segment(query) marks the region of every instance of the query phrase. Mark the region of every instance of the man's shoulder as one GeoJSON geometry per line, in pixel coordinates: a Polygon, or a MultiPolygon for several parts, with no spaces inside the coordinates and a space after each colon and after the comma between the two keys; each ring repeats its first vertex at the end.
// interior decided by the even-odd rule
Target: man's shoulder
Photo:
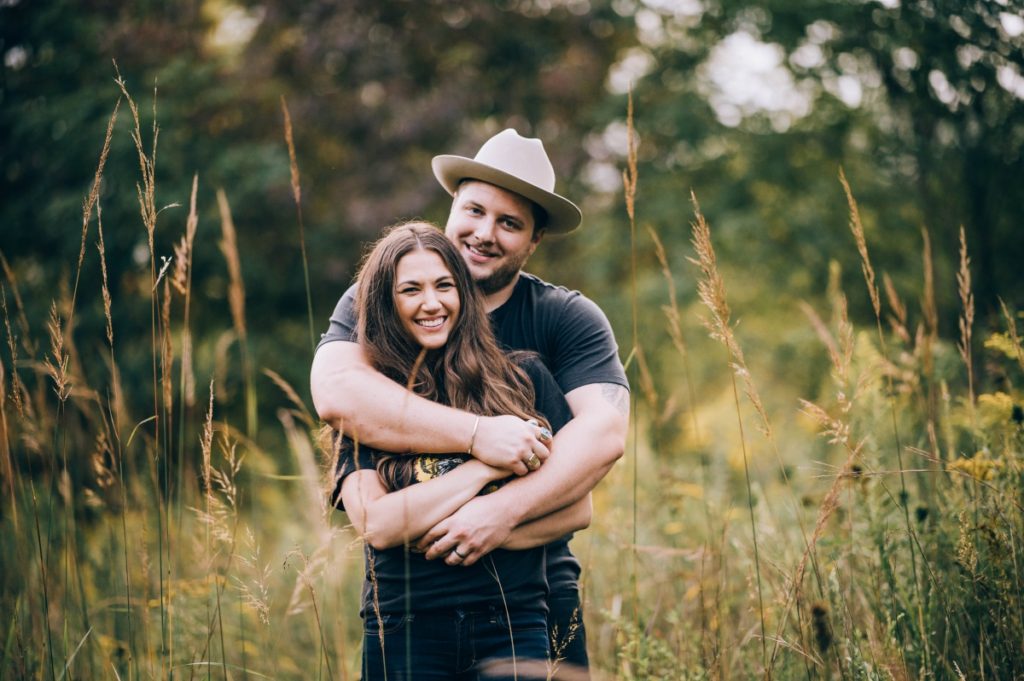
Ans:
{"type": "Polygon", "coordinates": [[[586,299],[585,295],[578,290],[570,289],[564,286],[548,282],[533,274],[522,272],[520,276],[520,285],[531,298],[548,303],[560,302],[578,298],[586,299]]]}
{"type": "Polygon", "coordinates": [[[339,299],[331,316],[327,332],[323,333],[316,349],[318,352],[324,345],[338,341],[354,341],[357,323],[357,312],[355,306],[355,301],[357,285],[352,283],[339,299]]]}
{"type": "Polygon", "coordinates": [[[578,290],[572,289],[543,280],[535,275],[523,272],[520,276],[519,286],[523,288],[520,298],[524,307],[532,306],[536,310],[546,311],[550,313],[567,315],[567,319],[584,318],[606,319],[606,315],[597,303],[578,290]]]}

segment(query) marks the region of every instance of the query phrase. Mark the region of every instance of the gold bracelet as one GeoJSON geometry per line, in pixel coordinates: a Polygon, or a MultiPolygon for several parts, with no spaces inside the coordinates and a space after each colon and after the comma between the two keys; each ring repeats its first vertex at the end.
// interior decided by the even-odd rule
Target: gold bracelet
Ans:
{"type": "Polygon", "coordinates": [[[481,416],[477,415],[474,424],[469,446],[467,450],[467,455],[472,456],[473,454],[473,448],[477,431],[479,424],[481,416]]]}

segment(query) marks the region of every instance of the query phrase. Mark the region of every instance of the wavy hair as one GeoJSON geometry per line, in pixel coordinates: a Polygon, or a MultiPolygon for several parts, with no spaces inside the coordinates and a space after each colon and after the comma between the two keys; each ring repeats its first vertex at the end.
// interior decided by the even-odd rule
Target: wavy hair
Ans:
{"type": "MultiPolygon", "coordinates": [[[[482,298],[461,255],[439,228],[429,222],[415,221],[392,226],[371,248],[363,260],[358,277],[356,304],[358,319],[357,336],[371,365],[390,379],[404,385],[416,394],[443,404],[483,416],[511,414],[524,419],[534,418],[548,426],[542,415],[535,413],[533,384],[515,360],[517,352],[511,354],[500,348],[491,328],[482,298]],[[445,345],[431,352],[422,348],[405,329],[398,315],[395,296],[397,264],[406,254],[418,250],[431,251],[437,254],[453,277],[461,308],[445,345]]],[[[387,484],[408,480],[408,471],[388,471],[393,466],[405,468],[403,461],[412,457],[398,456],[385,466],[377,465],[387,484]]]]}

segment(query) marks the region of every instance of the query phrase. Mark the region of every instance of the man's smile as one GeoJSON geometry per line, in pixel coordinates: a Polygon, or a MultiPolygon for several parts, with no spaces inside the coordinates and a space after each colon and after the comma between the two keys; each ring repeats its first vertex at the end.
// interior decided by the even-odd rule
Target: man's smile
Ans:
{"type": "Polygon", "coordinates": [[[467,243],[465,247],[473,261],[480,263],[487,262],[499,256],[497,253],[493,253],[478,246],[471,245],[467,243]]]}

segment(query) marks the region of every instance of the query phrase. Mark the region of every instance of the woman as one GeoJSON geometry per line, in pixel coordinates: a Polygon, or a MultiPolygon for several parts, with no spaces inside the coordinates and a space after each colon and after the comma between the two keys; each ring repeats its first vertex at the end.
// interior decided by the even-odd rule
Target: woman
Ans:
{"type": "MultiPolygon", "coordinates": [[[[337,495],[355,528],[366,539],[367,576],[361,612],[365,626],[363,678],[480,678],[483,669],[500,665],[519,678],[530,678],[527,659],[544,679],[548,651],[543,544],[589,524],[589,499],[515,530],[505,545],[471,566],[462,566],[457,547],[442,561],[428,561],[408,548],[417,538],[489,486],[499,484],[510,473],[472,458],[472,441],[465,455],[385,454],[342,437],[337,468],[337,495]]],[[[421,396],[484,416],[511,414],[538,422],[546,438],[572,416],[553,378],[537,359],[509,355],[497,346],[479,295],[460,255],[438,228],[424,222],[399,225],[374,245],[361,268],[357,290],[358,338],[373,367],[421,396]]]]}

